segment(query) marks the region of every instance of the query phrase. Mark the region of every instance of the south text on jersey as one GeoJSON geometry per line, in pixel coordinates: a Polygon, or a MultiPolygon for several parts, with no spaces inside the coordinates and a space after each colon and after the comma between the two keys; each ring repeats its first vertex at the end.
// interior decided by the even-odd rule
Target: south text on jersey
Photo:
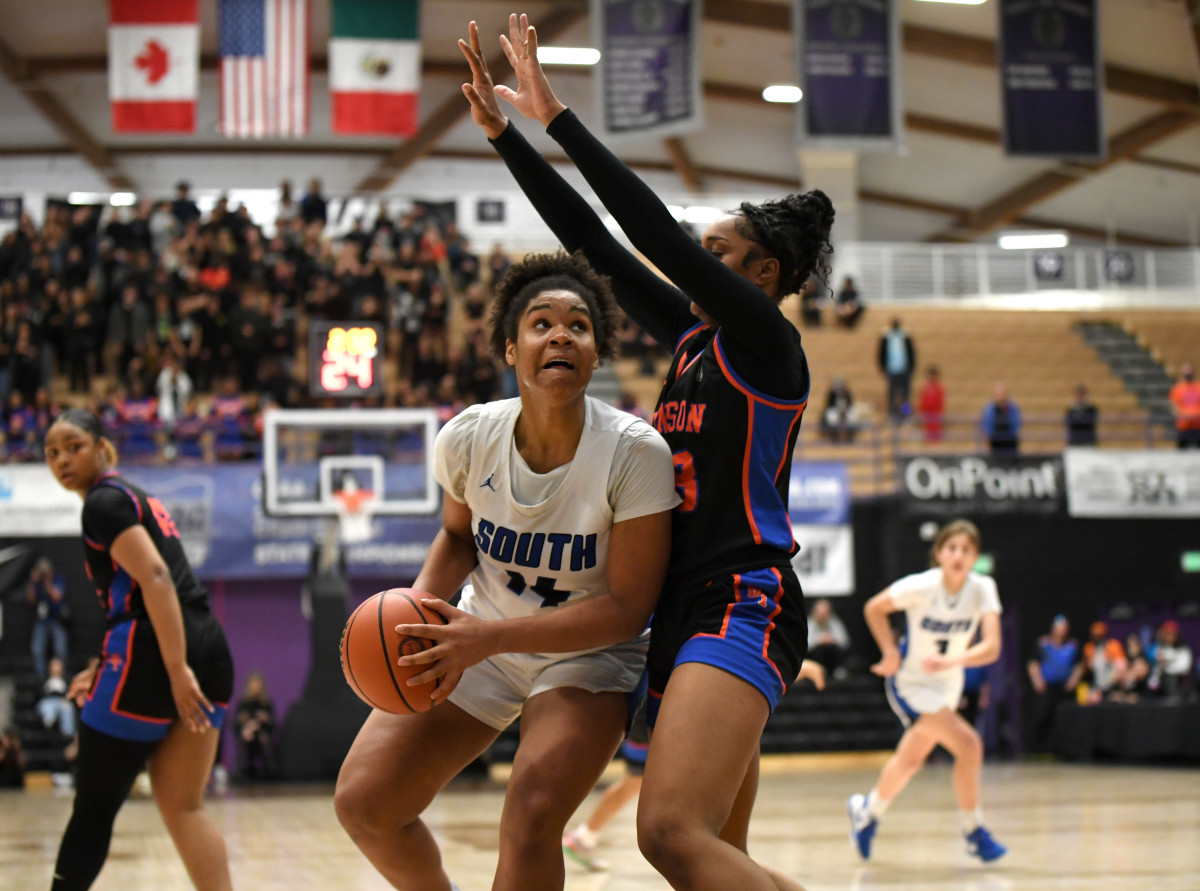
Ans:
{"type": "Polygon", "coordinates": [[[557,572],[563,569],[564,559],[569,559],[569,571],[574,572],[594,568],[597,563],[597,533],[583,535],[563,532],[519,532],[479,517],[475,541],[480,552],[487,554],[498,563],[513,563],[519,566],[535,568],[543,567],[543,557],[549,555],[544,568],[557,572]]]}
{"type": "Polygon", "coordinates": [[[927,616],[922,619],[921,624],[922,629],[935,633],[966,632],[970,630],[973,624],[973,619],[940,620],[932,617],[927,616]]]}

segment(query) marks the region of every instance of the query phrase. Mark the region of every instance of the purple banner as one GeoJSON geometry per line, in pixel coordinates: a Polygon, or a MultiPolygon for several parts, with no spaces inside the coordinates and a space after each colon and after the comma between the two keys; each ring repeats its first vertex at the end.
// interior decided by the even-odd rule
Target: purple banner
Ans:
{"type": "Polygon", "coordinates": [[[810,146],[841,148],[890,148],[899,141],[901,115],[899,89],[898,14],[893,0],[797,0],[795,19],[797,24],[799,79],[803,93],[799,112],[801,139],[810,146]]]}
{"type": "Polygon", "coordinates": [[[695,131],[703,127],[702,98],[699,58],[700,0],[592,0],[593,40],[601,51],[599,77],[593,79],[597,86],[596,107],[602,111],[601,133],[608,136],[635,135],[669,135],[695,131]]]}
{"type": "Polygon", "coordinates": [[[1003,97],[1005,150],[1010,155],[1099,159],[1106,155],[1102,114],[1103,68],[1100,60],[1098,3],[1094,0],[999,0],[999,51],[1003,97]]]}

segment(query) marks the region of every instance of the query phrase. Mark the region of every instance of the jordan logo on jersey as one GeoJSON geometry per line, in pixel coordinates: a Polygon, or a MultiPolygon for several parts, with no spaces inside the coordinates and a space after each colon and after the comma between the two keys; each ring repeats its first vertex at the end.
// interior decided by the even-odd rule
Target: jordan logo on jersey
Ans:
{"type": "Polygon", "coordinates": [[[593,533],[585,535],[567,533],[517,532],[502,525],[498,526],[485,518],[479,517],[475,539],[478,549],[500,563],[514,563],[519,566],[534,568],[543,567],[543,554],[548,551],[549,558],[544,567],[554,572],[562,571],[565,560],[569,560],[569,569],[572,573],[593,568],[597,565],[597,535],[593,533]]]}
{"type": "Polygon", "coordinates": [[[656,410],[652,418],[652,424],[661,433],[678,432],[699,433],[707,404],[690,404],[685,400],[672,400],[664,403],[656,410]]]}
{"type": "Polygon", "coordinates": [[[492,481],[494,476],[494,470],[484,481],[479,487],[486,487],[490,489],[494,492],[497,491],[494,486],[492,481]]]}
{"type": "Polygon", "coordinates": [[[973,624],[973,619],[961,619],[945,621],[939,620],[929,616],[922,618],[921,625],[922,628],[933,633],[942,633],[966,632],[970,630],[973,624]]]}

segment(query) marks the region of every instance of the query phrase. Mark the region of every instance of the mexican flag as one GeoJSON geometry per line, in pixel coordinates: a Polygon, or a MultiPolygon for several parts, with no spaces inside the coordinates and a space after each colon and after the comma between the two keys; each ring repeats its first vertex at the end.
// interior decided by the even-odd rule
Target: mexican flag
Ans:
{"type": "Polygon", "coordinates": [[[419,0],[332,0],[332,36],[329,49],[329,80],[332,97],[332,129],[334,133],[411,135],[417,131],[417,96],[420,84],[420,49],[418,20],[419,0]]]}
{"type": "Polygon", "coordinates": [[[111,0],[108,37],[109,89],[113,132],[194,132],[199,75],[199,31],[196,0],[111,0]]]}

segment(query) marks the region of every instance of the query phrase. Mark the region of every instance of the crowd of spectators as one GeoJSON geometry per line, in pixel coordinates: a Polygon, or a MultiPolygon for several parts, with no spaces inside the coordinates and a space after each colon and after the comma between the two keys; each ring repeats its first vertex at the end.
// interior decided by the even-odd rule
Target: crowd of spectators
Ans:
{"type": "MultiPolygon", "coordinates": [[[[382,397],[367,404],[406,407],[435,406],[449,415],[463,405],[508,395],[504,371],[490,357],[484,333],[493,284],[501,279],[512,261],[500,245],[480,256],[454,223],[421,202],[395,218],[382,209],[373,220],[357,218],[339,238],[327,237],[328,207],[317,179],[298,202],[292,199],[290,183],[283,183],[273,234],[252,220],[245,205],[234,208],[222,197],[207,215],[192,201],[187,183],[179,183],[174,201],[142,201],[131,208],[50,204],[39,229],[27,214],[0,242],[0,461],[38,461],[41,437],[60,409],[51,398],[53,376],[60,374],[71,392],[67,402],[90,407],[104,419],[127,458],[166,460],[179,458],[232,459],[255,456],[262,412],[272,406],[295,407],[314,404],[297,357],[303,355],[307,324],[318,319],[375,322],[385,330],[385,354],[394,369],[382,397]]],[[[629,324],[621,331],[626,353],[648,359],[658,346],[629,324]]]]}
{"type": "Polygon", "coordinates": [[[1036,749],[1043,749],[1050,744],[1055,712],[1062,701],[1081,704],[1156,702],[1167,704],[1176,704],[1194,699],[1197,693],[1196,665],[1191,647],[1181,636],[1180,622],[1172,617],[1157,623],[1131,626],[1122,633],[1114,633],[1107,622],[1098,620],[1091,623],[1087,641],[1081,645],[1070,634],[1069,620],[1060,614],[1054,620],[1048,633],[1039,638],[1026,667],[1033,694],[1031,714],[1031,741],[1036,749]]]}

